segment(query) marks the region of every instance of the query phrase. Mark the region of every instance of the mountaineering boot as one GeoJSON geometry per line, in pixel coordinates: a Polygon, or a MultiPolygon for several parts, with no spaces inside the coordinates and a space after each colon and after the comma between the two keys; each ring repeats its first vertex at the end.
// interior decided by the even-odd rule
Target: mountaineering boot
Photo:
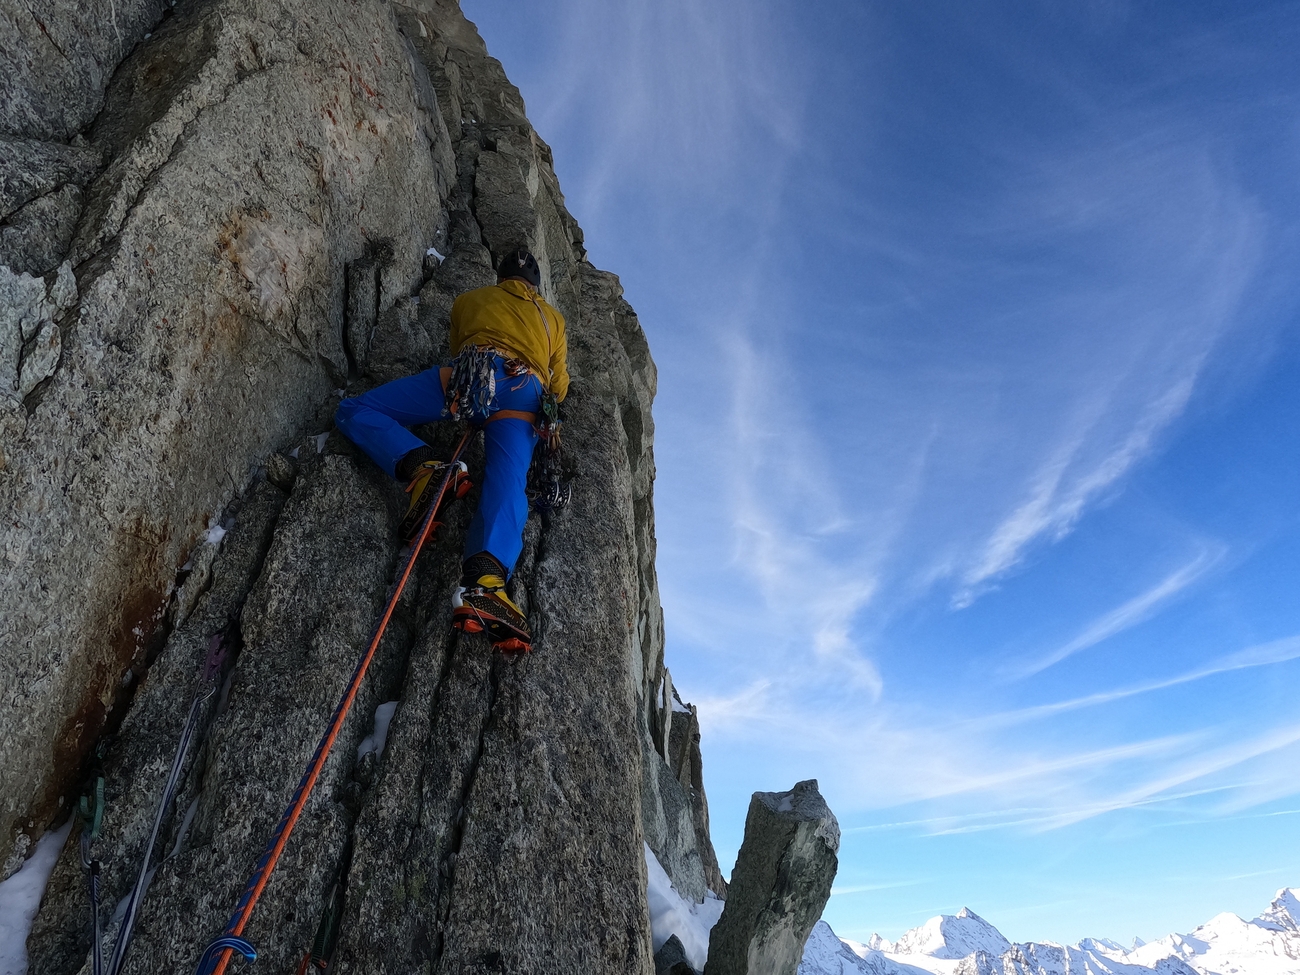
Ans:
{"type": "Polygon", "coordinates": [[[485,633],[496,648],[508,652],[527,652],[531,650],[531,638],[525,617],[519,608],[505,593],[505,567],[487,552],[481,552],[465,560],[461,584],[453,594],[453,627],[467,633],[485,633]]]}
{"type": "MultiPolygon", "coordinates": [[[[426,447],[411,451],[398,462],[397,469],[398,476],[410,479],[406,489],[410,497],[408,509],[399,527],[399,536],[406,541],[410,541],[418,530],[437,492],[437,488],[450,465],[446,462],[429,458],[433,451],[426,447]]],[[[463,497],[470,487],[465,462],[456,462],[451,486],[457,498],[463,497]]]]}

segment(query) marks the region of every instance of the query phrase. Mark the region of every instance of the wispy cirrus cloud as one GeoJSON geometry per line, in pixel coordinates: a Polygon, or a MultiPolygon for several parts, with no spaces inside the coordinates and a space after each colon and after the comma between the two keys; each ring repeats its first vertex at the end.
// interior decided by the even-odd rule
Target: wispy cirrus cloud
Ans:
{"type": "Polygon", "coordinates": [[[1104,705],[1112,702],[1194,682],[1216,675],[1287,662],[1300,657],[1300,636],[1293,636],[1262,644],[1219,657],[1204,665],[1170,677],[1147,681],[1066,700],[1003,712],[988,714],[972,720],[970,724],[985,727],[1005,726],[1053,717],[1067,712],[1104,705]]]}
{"type": "Polygon", "coordinates": [[[1216,775],[1300,744],[1300,724],[1290,724],[1272,728],[1258,735],[1197,753],[1175,764],[1172,769],[1110,797],[1051,817],[1045,824],[1045,828],[1058,828],[1108,813],[1162,801],[1169,790],[1216,775]]]}
{"type": "Polygon", "coordinates": [[[627,187],[629,173],[635,173],[643,188],[706,191],[714,201],[754,184],[737,178],[738,169],[750,168],[745,147],[758,138],[787,150],[801,138],[805,80],[801,76],[802,58],[774,11],[761,4],[739,18],[727,5],[674,0],[650,5],[623,0],[574,0],[559,6],[547,40],[556,46],[551,75],[542,82],[550,95],[532,117],[539,131],[566,136],[585,147],[578,159],[556,159],[562,171],[581,160],[569,205],[582,220],[596,220],[627,187]]]}
{"type": "Polygon", "coordinates": [[[875,814],[927,838],[908,857],[941,846],[958,858],[927,874],[927,917],[963,871],[989,881],[987,850],[1003,842],[1004,889],[1043,905],[1026,847],[1077,822],[1098,824],[1036,848],[1071,884],[1093,866],[1134,891],[1154,882],[1132,865],[1161,840],[1151,824],[1212,818],[1295,794],[1294,643],[1279,641],[1216,657],[1252,632],[1295,632],[1288,610],[1249,596],[1250,572],[1202,540],[1208,533],[1235,552],[1253,546],[1226,517],[1154,511],[1177,502],[1161,454],[1172,444],[1188,481],[1217,479],[1218,457],[1187,455],[1196,424],[1240,359],[1268,360],[1265,318],[1293,318],[1295,103],[1289,19],[1275,14],[1273,61],[1258,58],[1258,36],[1228,47],[1199,27],[1203,12],[1126,8],[1124,16],[998,4],[936,18],[921,5],[853,4],[830,10],[766,3],[553,0],[508,16],[484,2],[468,3],[507,23],[530,18],[519,50],[546,62],[547,96],[524,89],[597,263],[622,275],[658,362],[656,516],[670,664],[677,684],[700,706],[716,841],[735,849],[749,793],[815,775],[845,822],[875,814]],[[1045,619],[1073,620],[1061,639],[1024,658],[1018,673],[1045,679],[1010,683],[983,663],[1045,619]],[[1146,622],[1153,639],[1113,678],[1088,651],[1146,622]],[[1101,852],[1055,867],[1099,838],[1101,852]],[[1079,623],[1079,602],[1107,610],[1079,623]],[[1269,119],[1252,134],[1243,118],[1269,119]],[[1121,558],[1122,573],[1096,563],[1121,558]]]}
{"type": "Polygon", "coordinates": [[[699,698],[701,723],[714,748],[725,742],[748,742],[761,749],[769,776],[807,775],[809,765],[835,787],[838,799],[849,809],[866,810],[919,804],[952,810],[931,816],[862,826],[858,830],[912,829],[930,835],[955,835],[1003,830],[1051,831],[1119,811],[1166,807],[1218,796],[1216,806],[1226,814],[1294,793],[1294,781],[1286,757],[1300,741],[1300,726],[1284,723],[1244,735],[1232,728],[1203,728],[1088,748],[999,733],[1031,720],[1046,720],[1074,711],[1220,675],[1300,660],[1300,637],[1289,637],[1226,654],[1178,675],[1049,705],[970,719],[950,719],[900,708],[884,699],[850,712],[841,706],[809,712],[804,696],[808,689],[796,681],[761,682],[729,698],[699,698]]]}
{"type": "Polygon", "coordinates": [[[1179,125],[1144,130],[1136,117],[1137,134],[1039,160],[1027,176],[1030,187],[981,231],[1029,246],[1050,236],[1061,250],[1056,259],[1085,263],[1091,272],[1056,286],[1054,294],[1037,302],[1028,291],[1025,310],[1041,315],[1043,328],[1061,328],[1070,341],[1042,346],[1050,357],[1025,360],[1025,366],[1060,377],[1056,402],[1043,404],[1056,429],[1026,475],[1021,495],[974,550],[960,573],[952,604],[965,608],[1019,564],[1036,542],[1059,540],[1072,531],[1088,508],[1111,495],[1138,463],[1158,448],[1160,436],[1185,412],[1214,346],[1235,326],[1242,299],[1261,265],[1264,222],[1257,206],[1201,137],[1179,125]]]}
{"type": "Polygon", "coordinates": [[[890,890],[916,886],[923,882],[918,880],[887,882],[868,884],[837,885],[832,887],[831,896],[842,896],[881,890],[890,890]]]}
{"type": "Polygon", "coordinates": [[[733,401],[729,438],[736,566],[756,584],[764,597],[763,622],[771,639],[781,644],[804,643],[811,652],[811,661],[835,671],[876,698],[884,688],[878,671],[854,636],[856,618],[873,597],[878,586],[866,557],[847,563],[826,552],[827,543],[853,529],[832,473],[833,465],[815,427],[795,402],[778,412],[756,408],[780,383],[780,363],[770,356],[759,356],[752,343],[737,334],[727,345],[733,401]]]}
{"type": "MultiPolygon", "coordinates": [[[[1072,530],[1086,508],[1102,491],[1115,485],[1144,454],[1151,450],[1153,437],[1183,411],[1194,387],[1194,376],[1186,376],[1141,411],[1132,429],[1094,464],[1080,472],[1074,469],[1087,447],[1095,420],[1112,404],[1096,399],[1083,410],[1093,421],[1058,445],[1034,475],[1028,498],[994,529],[972,566],[964,573],[953,602],[959,609],[971,604],[988,584],[1020,562],[1027,547],[1043,535],[1057,541],[1072,530]]],[[[1189,371],[1196,371],[1200,360],[1188,364],[1189,371]]]]}
{"type": "Polygon", "coordinates": [[[838,796],[855,808],[875,808],[938,800],[959,801],[970,810],[992,805],[1000,812],[1017,805],[1038,807],[1050,800],[1047,815],[1058,814],[1095,799],[1085,791],[1086,784],[1123,768],[1140,769],[1195,749],[1203,736],[1198,732],[1161,735],[1099,747],[1047,749],[1022,742],[1005,742],[977,729],[975,734],[953,722],[937,721],[859,696],[863,706],[852,712],[841,706],[809,710],[806,684],[795,680],[752,685],[730,698],[698,698],[701,726],[715,748],[722,743],[747,743],[765,755],[765,774],[782,778],[812,769],[836,783],[838,796]]]}
{"type": "Polygon", "coordinates": [[[1008,667],[1003,671],[1011,678],[1024,678],[1036,674],[1076,654],[1099,644],[1134,626],[1146,621],[1162,607],[1202,577],[1225,553],[1223,546],[1205,547],[1194,557],[1154,585],[1094,620],[1073,638],[1054,650],[1029,661],[1008,667]]]}

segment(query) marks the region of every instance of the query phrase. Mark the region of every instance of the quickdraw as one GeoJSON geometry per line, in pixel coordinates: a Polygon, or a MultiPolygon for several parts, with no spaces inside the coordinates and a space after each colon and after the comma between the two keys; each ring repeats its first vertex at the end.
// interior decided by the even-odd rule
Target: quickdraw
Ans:
{"type": "Polygon", "coordinates": [[[138,915],[153,874],[151,867],[155,847],[163,823],[182,781],[186,758],[200,722],[203,706],[213,695],[227,655],[226,634],[218,633],[212,637],[205,660],[200,688],[192,702],[155,815],[150,835],[143,852],[139,873],[122,910],[122,918],[112,955],[106,968],[103,962],[100,910],[100,892],[101,862],[91,856],[91,844],[99,837],[104,817],[104,775],[96,769],[89,794],[80,797],[78,812],[83,822],[81,838],[81,858],[88,872],[92,923],[92,975],[118,975],[124,967],[138,915]]]}
{"type": "Polygon", "coordinates": [[[295,975],[309,975],[314,970],[322,973],[331,971],[339,938],[346,890],[346,877],[352,854],[352,845],[349,839],[331,885],[312,946],[305,952],[295,975]]]}
{"type": "Polygon", "coordinates": [[[199,970],[205,970],[219,954],[225,959],[232,952],[238,951],[249,962],[255,961],[257,957],[256,949],[248,942],[241,938],[233,936],[221,936],[208,945],[199,961],[199,970]]]}
{"type": "Polygon", "coordinates": [[[446,382],[445,391],[448,412],[454,417],[471,423],[483,421],[489,414],[496,391],[495,365],[497,352],[489,348],[470,345],[464,348],[452,361],[450,379],[446,382]]]}
{"type": "Polygon", "coordinates": [[[246,885],[245,889],[222,935],[211,943],[200,958],[194,975],[224,975],[234,951],[238,951],[251,961],[256,957],[256,950],[242,936],[254,908],[265,888],[323,768],[409,578],[416,560],[437,524],[435,518],[447,493],[461,456],[473,432],[472,427],[464,433],[456,447],[430,506],[412,542],[384,609],[361,656],[340,700],[292,798],[246,885]]]}
{"type": "Polygon", "coordinates": [[[91,845],[98,837],[102,826],[104,811],[104,775],[99,771],[97,762],[88,794],[81,796],[78,805],[78,815],[82,822],[80,842],[80,853],[83,866],[87,871],[92,930],[92,970],[95,975],[102,975],[102,962],[100,904],[100,888],[101,862],[91,856],[91,845]]]}
{"type": "Polygon", "coordinates": [[[465,421],[473,425],[481,425],[497,415],[492,409],[496,394],[498,359],[505,377],[515,377],[532,372],[527,363],[491,347],[470,345],[462,349],[447,367],[442,367],[441,372],[448,413],[451,417],[465,421]]]}
{"type": "Polygon", "coordinates": [[[540,511],[547,512],[558,510],[568,505],[571,499],[571,484],[565,479],[561,449],[561,432],[562,424],[558,401],[553,393],[543,395],[541,411],[536,426],[539,440],[533,462],[528,475],[526,492],[530,502],[540,511]]]}

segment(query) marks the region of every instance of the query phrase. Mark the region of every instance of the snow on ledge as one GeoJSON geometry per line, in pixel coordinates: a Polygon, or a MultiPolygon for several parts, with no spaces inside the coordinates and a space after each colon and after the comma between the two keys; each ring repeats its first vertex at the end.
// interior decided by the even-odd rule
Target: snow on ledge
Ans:
{"type": "Polygon", "coordinates": [[[367,753],[375,752],[377,758],[381,758],[385,749],[389,727],[400,701],[393,701],[381,704],[377,707],[374,717],[374,724],[372,733],[362,741],[357,750],[357,758],[359,762],[367,753]]]}
{"type": "Polygon", "coordinates": [[[18,871],[0,885],[0,975],[26,975],[28,966],[26,941],[47,884],[71,829],[73,821],[71,817],[66,825],[54,832],[48,832],[38,840],[32,854],[18,871]]]}
{"type": "Polygon", "coordinates": [[[648,844],[644,844],[648,881],[648,899],[651,921],[653,949],[656,953],[673,934],[681,941],[688,962],[697,971],[704,971],[710,934],[722,912],[724,902],[709,890],[703,903],[696,904],[681,897],[676,890],[648,844]]]}

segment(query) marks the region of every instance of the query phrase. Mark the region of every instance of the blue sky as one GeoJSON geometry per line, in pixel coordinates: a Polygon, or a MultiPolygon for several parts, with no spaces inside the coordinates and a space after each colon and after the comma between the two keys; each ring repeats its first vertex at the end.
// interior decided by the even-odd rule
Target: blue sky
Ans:
{"type": "Polygon", "coordinates": [[[749,794],[815,776],[845,829],[838,881],[825,915],[842,937],[895,936],[930,916],[969,905],[1014,940],[1159,937],[1228,909],[1252,918],[1280,885],[1300,885],[1300,482],[1300,3],[855,1],[851,2],[544,0],[526,5],[470,0],[462,4],[523,94],[598,266],[618,273],[649,337],[661,376],[656,418],[658,562],[674,681],[700,707],[714,840],[727,871],[739,846],[749,794]]]}

